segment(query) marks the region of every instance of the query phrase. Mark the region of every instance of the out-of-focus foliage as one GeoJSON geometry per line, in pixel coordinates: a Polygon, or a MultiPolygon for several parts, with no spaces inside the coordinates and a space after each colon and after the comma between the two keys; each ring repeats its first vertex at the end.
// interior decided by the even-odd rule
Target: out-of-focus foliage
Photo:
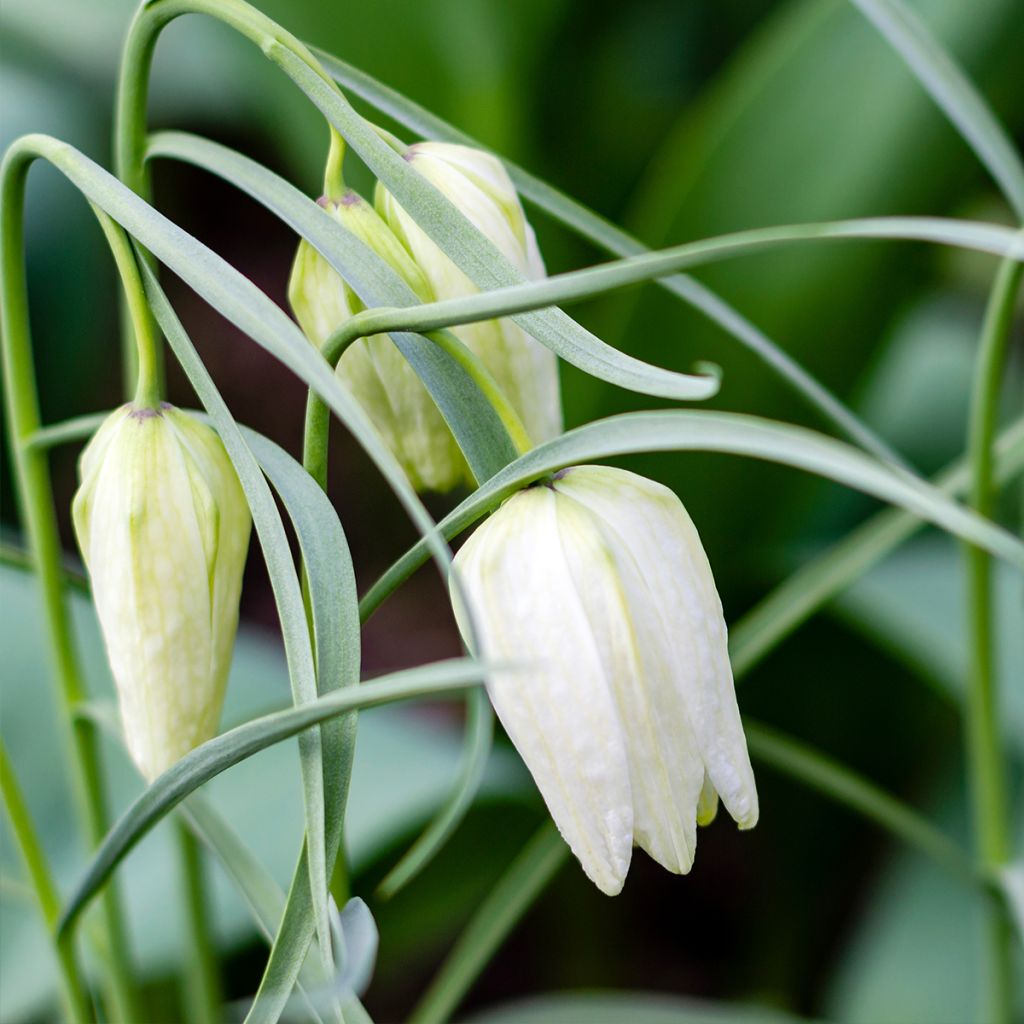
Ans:
{"type": "MultiPolygon", "coordinates": [[[[839,0],[642,0],[626,5],[600,0],[259,1],[259,6],[302,37],[360,66],[657,245],[770,223],[890,213],[1009,217],[991,182],[900,61],[850,5],[839,0]]],[[[481,980],[468,1009],[552,989],[636,989],[773,1005],[786,1012],[859,1023],[887,1017],[938,1023],[973,1003],[980,967],[963,894],[859,820],[765,771],[759,776],[763,822],[748,836],[717,825],[705,831],[695,872],[673,879],[638,857],[624,895],[612,903],[589,889],[575,868],[566,868],[481,980]]],[[[853,243],[746,258],[698,274],[851,403],[915,464],[930,472],[961,451],[972,353],[994,261],[903,243],[853,243]]],[[[930,536],[882,566],[762,664],[738,694],[742,709],[828,750],[955,830],[963,826],[957,703],[964,665],[957,550],[949,538],[930,536]]],[[[870,511],[867,500],[778,468],[714,456],[656,456],[622,461],[676,488],[700,529],[732,621],[784,574],[870,511]]],[[[56,419],[117,404],[115,275],[85,205],[48,170],[33,171],[28,219],[33,321],[45,418],[56,419]]],[[[327,140],[318,116],[254,48],[208,20],[191,16],[169,27],[157,50],[151,124],[204,132],[258,157],[315,195],[327,140]]],[[[28,130],[56,133],[107,163],[114,74],[133,0],[4,0],[0,142],[28,130]]],[[[490,794],[435,865],[391,903],[370,901],[383,938],[369,1007],[384,1021],[402,1014],[471,909],[540,819],[539,803],[510,758],[497,762],[490,794]]],[[[454,771],[455,740],[448,715],[424,711],[364,714],[349,841],[356,868],[354,891],[367,897],[454,771]]],[[[683,371],[703,357],[722,364],[725,384],[715,406],[814,424],[806,408],[750,355],[695,313],[646,286],[574,310],[602,338],[641,358],[683,371]]],[[[62,773],[35,768],[51,749],[52,712],[23,580],[3,576],[3,729],[62,878],[84,853],[71,845],[62,773]]],[[[228,186],[183,167],[156,167],[157,204],[283,303],[294,237],[228,186]]],[[[1024,134],[1019,54],[1024,51],[1024,12],[1018,0],[914,0],[913,6],[962,62],[1018,141],[1024,134]]],[[[304,392],[173,281],[170,293],[238,419],[297,449],[304,392]]],[[[292,744],[232,770],[210,790],[282,882],[297,851],[302,810],[292,744]]],[[[363,458],[339,431],[332,448],[332,488],[364,586],[412,539],[411,529],[363,458]]],[[[458,642],[437,580],[425,570],[366,629],[365,669],[372,673],[456,652],[458,642]]],[[[146,881],[172,873],[167,837],[157,832],[126,864],[134,938],[154,990],[164,985],[179,932],[164,889],[146,881]]],[[[242,608],[249,627],[233,673],[227,720],[287,699],[284,672],[256,631],[274,622],[262,567],[253,558],[242,608]]],[[[3,1019],[41,1019],[48,959],[40,936],[3,887],[3,1019]]],[[[226,882],[217,889],[229,995],[252,993],[263,951],[226,882]]],[[[568,423],[652,403],[565,369],[562,382],[568,423]]],[[[1009,580],[1003,594],[1003,683],[1020,676],[1019,591],[1009,580]]],[[[536,216],[550,270],[591,263],[595,253],[536,216]]],[[[60,500],[71,498],[74,450],[59,450],[52,459],[60,500]]],[[[136,783],[125,761],[110,755],[118,808],[136,783]]],[[[578,1003],[514,1019],[572,1021],[578,1003]]],[[[171,401],[193,405],[180,373],[171,372],[171,401]]],[[[1007,707],[1007,730],[1021,730],[1020,701],[1007,707]]],[[[1021,393],[1020,344],[1007,396],[1021,393]]],[[[106,678],[94,644],[89,679],[106,678]]],[[[4,527],[15,525],[15,508],[4,502],[4,527]]],[[[4,878],[14,856],[4,838],[4,878]]]]}

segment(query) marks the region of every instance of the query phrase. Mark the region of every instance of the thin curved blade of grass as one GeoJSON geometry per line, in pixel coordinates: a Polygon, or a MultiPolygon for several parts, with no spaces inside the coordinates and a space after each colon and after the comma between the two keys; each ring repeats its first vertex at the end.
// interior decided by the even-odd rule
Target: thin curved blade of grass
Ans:
{"type": "Polygon", "coordinates": [[[381,677],[368,684],[336,690],[310,703],[292,707],[260,717],[236,727],[195,748],[155,780],[123,814],[102,843],[66,905],[57,929],[63,936],[124,857],[155,824],[183,799],[225,770],[264,749],[334,717],[398,701],[451,694],[483,682],[490,667],[466,657],[435,663],[381,677]]]}
{"type": "MultiPolygon", "coordinates": [[[[730,628],[730,653],[736,680],[742,678],[778,644],[831,598],[837,595],[895,548],[923,527],[923,522],[911,513],[898,509],[887,509],[874,515],[825,552],[796,570],[730,628]]],[[[995,447],[996,481],[1001,487],[1024,471],[1024,421],[1023,417],[1001,434],[995,447]]],[[[960,458],[935,479],[935,486],[948,495],[962,494],[969,484],[969,471],[966,460],[960,458]]]]}
{"type": "MultiPolygon", "coordinates": [[[[243,435],[169,303],[150,267],[139,261],[147,297],[154,316],[226,448],[249,503],[275,597],[295,704],[312,702],[319,695],[315,655],[300,586],[283,523],[263,472],[273,481],[292,517],[301,546],[314,557],[315,575],[310,577],[310,594],[317,642],[323,639],[324,680],[336,686],[344,673],[351,679],[352,669],[340,647],[347,637],[350,613],[342,606],[355,592],[347,546],[332,505],[302,470],[289,474],[285,454],[265,438],[261,448],[270,461],[262,468],[248,442],[259,437],[243,435]],[[335,553],[341,564],[337,582],[328,578],[322,567],[328,551],[335,553]],[[309,504],[311,487],[322,499],[309,504]],[[351,585],[346,588],[346,560],[351,585]],[[296,477],[307,477],[307,488],[296,477]],[[322,530],[323,545],[316,535],[322,530]]],[[[334,731],[313,730],[298,737],[307,839],[312,852],[307,865],[314,899],[313,916],[324,957],[330,961],[330,934],[327,902],[329,843],[326,815],[327,784],[324,756],[344,763],[345,734],[334,731]]],[[[334,826],[340,836],[340,823],[334,826]]]]}
{"type": "MultiPolygon", "coordinates": [[[[368,307],[417,305],[419,300],[403,279],[376,253],[293,185],[254,161],[229,148],[189,133],[163,132],[149,137],[147,159],[170,158],[188,162],[220,177],[259,201],[317,249],[368,307]]],[[[396,332],[391,337],[432,396],[478,480],[487,478],[515,457],[518,452],[495,410],[465,370],[436,344],[415,334],[396,332]]]]}
{"type": "MultiPolygon", "coordinates": [[[[287,48],[272,42],[266,49],[267,56],[286,72],[415,220],[477,287],[483,290],[521,283],[524,279],[492,243],[454,205],[386,143],[335,88],[287,48]]],[[[681,374],[654,367],[612,348],[560,310],[548,309],[522,313],[512,317],[524,330],[562,358],[591,375],[628,390],[676,400],[698,400],[712,397],[719,389],[716,377],[681,374]]]]}
{"type": "MultiPolygon", "coordinates": [[[[844,443],[806,429],[746,415],[682,410],[622,414],[586,424],[529,452],[481,486],[438,524],[438,529],[450,540],[517,490],[548,473],[586,461],[641,452],[672,451],[708,451],[752,457],[788,465],[833,480],[896,505],[960,537],[968,539],[1013,565],[1024,566],[1024,544],[1002,529],[957,504],[936,488],[897,468],[885,464],[844,443]]],[[[359,610],[364,623],[389,593],[426,560],[426,551],[420,542],[393,564],[362,599],[359,610]]]]}
{"type": "Polygon", "coordinates": [[[358,314],[349,324],[363,335],[398,329],[424,331],[508,315],[519,311],[584,299],[622,287],[651,280],[685,267],[704,265],[797,243],[859,239],[881,239],[926,241],[980,251],[1024,262],[1024,234],[1014,229],[972,221],[916,217],[890,217],[776,226],[754,229],[688,243],[534,281],[460,298],[444,300],[404,309],[371,309],[358,314]]]}
{"type": "Polygon", "coordinates": [[[468,694],[463,758],[458,777],[448,798],[423,832],[379,884],[377,894],[384,898],[391,898],[416,877],[433,859],[446,843],[466,815],[482,782],[493,741],[494,715],[485,691],[479,690],[468,694]]]}
{"type": "MultiPolygon", "coordinates": [[[[902,461],[892,448],[777,344],[710,289],[692,277],[679,273],[657,280],[656,284],[682,301],[693,306],[763,360],[770,367],[843,435],[878,457],[897,464],[902,461]]],[[[646,253],[650,249],[633,236],[513,162],[500,157],[521,196],[567,228],[615,256],[630,256],[646,253]]],[[[312,48],[318,60],[335,81],[422,138],[445,140],[488,151],[487,146],[361,70],[328,53],[312,48]]]]}
{"type": "Polygon", "coordinates": [[[1012,140],[976,87],[920,18],[900,0],[850,0],[873,25],[899,55],[937,105],[946,115],[1000,187],[1019,220],[1024,221],[1024,164],[1012,140]]]}

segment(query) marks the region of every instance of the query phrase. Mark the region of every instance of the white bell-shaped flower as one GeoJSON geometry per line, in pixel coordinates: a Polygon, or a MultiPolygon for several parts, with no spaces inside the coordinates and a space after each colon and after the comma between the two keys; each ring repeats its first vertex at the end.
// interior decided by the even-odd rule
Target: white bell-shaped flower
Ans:
{"type": "MultiPolygon", "coordinates": [[[[364,409],[417,490],[443,492],[474,480],[464,457],[434,401],[409,363],[387,335],[377,335],[357,340],[345,352],[337,365],[337,376],[364,409]]],[[[314,247],[304,240],[299,245],[289,281],[289,302],[304,333],[320,349],[330,335],[365,307],[353,291],[314,247]]],[[[423,302],[433,300],[432,288],[409,254],[371,205],[350,189],[337,201],[320,199],[323,208],[389,263],[423,302]]]]}
{"type": "MultiPolygon", "coordinates": [[[[494,672],[486,683],[495,710],[531,772],[558,828],[594,883],[609,895],[621,891],[635,843],[671,872],[688,873],[694,861],[697,825],[711,821],[720,798],[741,829],[755,826],[758,816],[757,794],[735,696],[723,611],[708,561],[693,523],[676,495],[663,486],[621,469],[582,465],[514,495],[481,526],[455,556],[454,570],[472,614],[482,657],[515,666],[494,672]]],[[[466,635],[466,611],[456,594],[456,612],[466,635]]]]}
{"type": "MultiPolygon", "coordinates": [[[[425,141],[409,147],[404,156],[410,165],[450,200],[528,280],[537,280],[547,276],[533,230],[527,220],[514,187],[501,161],[489,154],[463,145],[425,141]]],[[[454,334],[481,359],[519,415],[534,445],[556,437],[563,428],[556,356],[507,318],[454,327],[454,334]]],[[[479,292],[472,282],[443,252],[388,191],[378,184],[376,196],[377,208],[424,273],[437,300],[465,297],[479,292]]]]}
{"type": "Polygon", "coordinates": [[[73,520],[78,543],[91,579],[92,592],[118,694],[125,737],[131,755],[145,778],[152,780],[191,749],[216,734],[237,627],[239,599],[251,525],[250,512],[231,462],[216,432],[187,414],[164,404],[159,410],[125,405],[107,419],[84,450],[79,465],[80,485],[73,502],[73,520]]]}

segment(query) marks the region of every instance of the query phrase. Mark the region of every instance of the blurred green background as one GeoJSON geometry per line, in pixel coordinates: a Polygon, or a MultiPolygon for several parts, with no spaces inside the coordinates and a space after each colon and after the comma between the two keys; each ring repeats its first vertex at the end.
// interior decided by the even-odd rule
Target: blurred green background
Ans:
{"type": "MultiPolygon", "coordinates": [[[[301,37],[356,64],[657,246],[768,224],[895,213],[1011,219],[991,180],[899,60],[851,6],[838,0],[634,0],[443,0],[352,2],[261,0],[259,6],[301,37]]],[[[518,997],[568,990],[638,989],[757,1005],[776,1011],[846,1022],[972,1020],[981,970],[975,907],[965,891],[846,811],[762,769],[762,824],[744,836],[722,819],[703,833],[694,873],[676,879],[637,854],[624,894],[611,902],[587,884],[574,863],[564,869],[472,991],[467,1013],[518,997]]],[[[741,708],[841,758],[965,838],[959,703],[966,665],[959,551],[949,538],[928,532],[878,568],[769,657],[740,688],[741,708]]],[[[805,247],[721,264],[697,274],[854,407],[916,466],[930,473],[961,452],[972,356],[994,260],[908,243],[852,243],[825,249],[805,247]]],[[[787,470],[732,458],[690,455],[622,460],[677,489],[701,531],[732,622],[781,579],[873,510],[871,501],[787,470]]],[[[53,171],[33,171],[28,224],[33,325],[45,420],[112,407],[119,399],[116,280],[92,214],[53,171]]],[[[320,117],[257,51],[222,26],[194,16],[172,24],[157,48],[150,123],[204,133],[255,156],[315,196],[327,143],[320,117]]],[[[51,132],[108,164],[114,76],[133,0],[3,0],[0,135],[4,144],[25,131],[51,132]]],[[[383,934],[377,976],[366,1003],[381,1021],[400,1019],[482,895],[543,816],[537,795],[511,750],[500,748],[482,800],[438,863],[391,903],[370,900],[383,934]]],[[[446,706],[364,714],[350,838],[357,893],[366,896],[443,796],[459,755],[458,715],[446,706]]],[[[575,307],[574,314],[613,346],[679,370],[709,358],[724,367],[724,387],[712,406],[821,426],[800,400],[731,337],[650,285],[575,307]]],[[[82,865],[56,745],[38,614],[28,578],[3,571],[3,730],[63,879],[82,865]]],[[[156,205],[240,268],[282,305],[295,237],[230,186],[181,165],[155,167],[156,205]]],[[[280,368],[172,279],[169,292],[238,419],[298,451],[305,394],[280,368]]],[[[1024,6],[1017,0],[919,0],[912,4],[966,68],[1019,142],[1024,134],[1024,6]]],[[[302,808],[292,746],[263,753],[211,786],[215,799],[284,883],[299,847],[302,808]]],[[[339,431],[333,442],[331,485],[365,588],[415,535],[360,451],[339,431]]],[[[174,870],[165,826],[142,845],[125,867],[141,971],[174,1020],[172,981],[181,935],[172,887],[151,884],[174,870]]],[[[364,671],[373,674],[458,652],[441,584],[424,569],[367,626],[364,671]]],[[[288,700],[286,674],[275,651],[274,607],[259,558],[250,559],[228,722],[288,700]]],[[[16,884],[0,891],[0,1016],[5,1022],[48,1019],[50,955],[16,884]]],[[[1000,580],[1000,655],[1007,733],[1019,767],[1024,748],[1024,658],[1020,580],[1000,580]]],[[[226,991],[238,999],[255,991],[265,954],[235,895],[216,869],[226,991]]],[[[656,403],[566,370],[562,383],[568,424],[656,403]]],[[[605,258],[534,214],[549,270],[569,269],[605,258]]],[[[89,609],[82,603],[80,627],[96,689],[109,687],[89,609]]],[[[61,448],[51,460],[62,510],[73,494],[75,449],[61,448]]],[[[111,788],[120,807],[137,785],[124,759],[110,756],[111,788]]],[[[1022,363],[1020,322],[1004,415],[1020,413],[1022,363]]],[[[5,449],[3,527],[18,531],[5,449]]],[[[194,406],[180,371],[170,370],[170,399],[194,406]]],[[[3,878],[18,877],[15,854],[3,831],[3,878]]],[[[1019,769],[1012,790],[1024,823],[1019,769]]],[[[432,497],[439,515],[454,499],[432,497]]]]}

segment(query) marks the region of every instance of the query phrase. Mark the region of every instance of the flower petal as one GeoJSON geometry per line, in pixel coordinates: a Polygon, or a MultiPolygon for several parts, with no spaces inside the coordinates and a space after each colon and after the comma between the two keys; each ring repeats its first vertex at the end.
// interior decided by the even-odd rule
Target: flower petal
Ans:
{"type": "MultiPolygon", "coordinates": [[[[558,828],[596,886],[611,896],[621,890],[631,856],[633,811],[625,744],[602,661],[589,621],[565,563],[553,492],[542,486],[518,493],[476,531],[455,557],[455,569],[472,609],[484,657],[495,661],[518,662],[522,669],[494,672],[487,685],[495,710],[531,772],[558,828]]],[[[462,608],[459,623],[465,627],[467,618],[462,608]]]]}
{"type": "Polygon", "coordinates": [[[727,645],[727,629],[712,573],[697,531],[676,494],[661,485],[620,469],[592,466],[573,469],[559,483],[559,489],[587,505],[613,530],[640,570],[667,627],[672,644],[672,681],[677,701],[686,708],[710,782],[741,829],[754,827],[758,816],[757,793],[737,704],[727,645]]]}
{"type": "Polygon", "coordinates": [[[673,648],[639,567],[622,549],[621,542],[602,520],[583,504],[571,497],[572,485],[562,491],[561,480],[556,485],[558,514],[567,561],[606,669],[625,737],[633,800],[635,842],[668,870],[685,874],[692,867],[696,842],[696,804],[705,773],[689,718],[672,683],[673,648]]]}

